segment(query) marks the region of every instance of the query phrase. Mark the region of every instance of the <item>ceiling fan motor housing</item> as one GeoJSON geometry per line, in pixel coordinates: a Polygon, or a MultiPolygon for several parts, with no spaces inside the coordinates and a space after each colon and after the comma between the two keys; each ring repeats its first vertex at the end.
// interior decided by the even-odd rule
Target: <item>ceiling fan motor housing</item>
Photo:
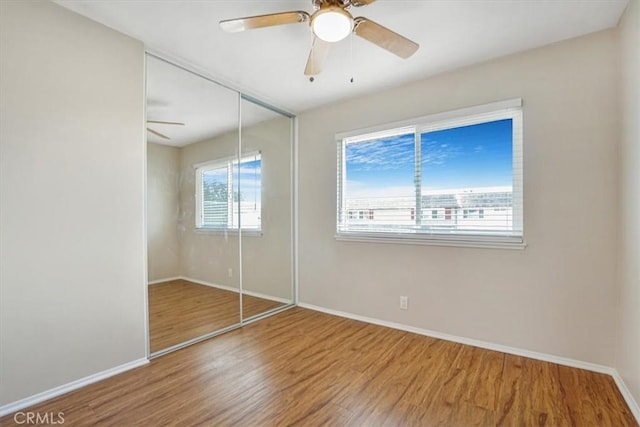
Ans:
{"type": "Polygon", "coordinates": [[[336,42],[342,40],[350,34],[354,26],[354,21],[352,16],[348,11],[338,6],[331,5],[327,6],[323,6],[311,15],[310,27],[315,35],[326,42],[336,42]]]}

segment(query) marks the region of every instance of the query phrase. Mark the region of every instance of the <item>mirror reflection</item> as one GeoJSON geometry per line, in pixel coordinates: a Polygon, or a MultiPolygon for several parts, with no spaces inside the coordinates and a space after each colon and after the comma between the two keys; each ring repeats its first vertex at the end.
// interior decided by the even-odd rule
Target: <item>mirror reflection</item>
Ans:
{"type": "Polygon", "coordinates": [[[289,304],[293,301],[292,288],[292,202],[292,119],[282,115],[248,99],[243,99],[240,104],[241,112],[241,145],[242,159],[240,167],[242,242],[242,310],[244,319],[250,319],[289,304]]]}
{"type": "Polygon", "coordinates": [[[293,304],[293,133],[293,119],[236,92],[149,54],[147,58],[147,185],[149,342],[151,354],[176,348],[275,312],[293,304]]]}
{"type": "Polygon", "coordinates": [[[234,212],[238,213],[237,202],[227,196],[233,178],[232,165],[238,156],[237,139],[239,98],[237,93],[152,56],[147,56],[147,188],[149,332],[151,354],[240,323],[239,273],[240,269],[238,233],[234,231],[234,212]]]}

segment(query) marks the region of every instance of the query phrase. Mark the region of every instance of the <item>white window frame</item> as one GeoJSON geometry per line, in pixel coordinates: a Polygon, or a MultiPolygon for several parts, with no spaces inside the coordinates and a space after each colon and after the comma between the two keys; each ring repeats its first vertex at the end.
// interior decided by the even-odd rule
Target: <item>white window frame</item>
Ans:
{"type": "MultiPolygon", "coordinates": [[[[244,228],[240,220],[238,226],[233,226],[234,221],[232,216],[239,214],[235,208],[236,203],[233,202],[233,166],[258,158],[262,164],[262,156],[260,151],[244,153],[240,159],[236,156],[225,157],[192,165],[195,171],[195,228],[197,232],[218,233],[236,233],[240,230],[243,235],[262,235],[262,219],[259,228],[244,228]],[[226,227],[221,227],[205,226],[203,222],[203,176],[205,172],[226,167],[227,173],[227,195],[228,223],[226,227]]],[[[262,192],[262,183],[259,190],[262,192]]]]}
{"type": "MultiPolygon", "coordinates": [[[[335,136],[338,154],[336,240],[387,243],[403,243],[427,245],[521,249],[525,249],[523,223],[523,134],[522,99],[518,98],[434,114],[363,129],[340,133],[335,136]],[[512,202],[513,226],[513,235],[491,234],[482,235],[458,233],[454,235],[445,234],[376,232],[348,230],[340,226],[345,223],[346,196],[343,191],[346,180],[346,144],[355,142],[415,132],[416,163],[421,161],[421,146],[420,135],[424,133],[489,122],[503,119],[511,119],[513,131],[512,142],[513,185],[512,202]]],[[[421,182],[416,182],[416,206],[421,198],[421,182]]]]}

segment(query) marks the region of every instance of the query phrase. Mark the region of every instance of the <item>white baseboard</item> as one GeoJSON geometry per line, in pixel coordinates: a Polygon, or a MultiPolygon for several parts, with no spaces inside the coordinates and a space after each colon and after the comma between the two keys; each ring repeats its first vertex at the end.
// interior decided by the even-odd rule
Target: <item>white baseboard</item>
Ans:
{"type": "MultiPolygon", "coordinates": [[[[179,279],[207,286],[238,293],[240,289],[214,283],[191,278],[182,275],[179,279]]],[[[243,289],[243,294],[263,299],[289,304],[293,301],[287,299],[264,294],[243,289]]]]}
{"type": "Polygon", "coordinates": [[[300,307],[361,321],[400,330],[440,339],[486,349],[535,359],[606,374],[611,374],[613,369],[606,366],[537,352],[507,346],[474,339],[452,335],[402,324],[377,319],[334,310],[303,303],[299,303],[300,307]]]}
{"type": "Polygon", "coordinates": [[[414,333],[430,337],[500,352],[521,356],[552,363],[610,375],[614,380],[635,418],[640,424],[640,410],[637,403],[621,377],[615,368],[583,361],[512,347],[464,337],[457,336],[397,323],[382,320],[326,308],[302,302],[298,302],[299,307],[377,325],[414,333]]]}
{"type": "Polygon", "coordinates": [[[243,294],[263,299],[269,300],[286,304],[291,304],[293,300],[273,296],[247,290],[243,290],[243,294]]]}
{"type": "Polygon", "coordinates": [[[100,372],[37,394],[17,401],[0,407],[0,417],[10,414],[67,393],[132,369],[145,365],[150,362],[145,358],[143,358],[100,372]]]}
{"type": "Polygon", "coordinates": [[[168,278],[148,282],[149,286],[163,283],[178,280],[183,280],[207,286],[238,293],[240,291],[236,288],[232,287],[204,281],[184,276],[178,276],[174,277],[168,278]]]}
{"type": "Polygon", "coordinates": [[[618,388],[629,407],[639,424],[640,424],[640,406],[633,396],[620,375],[617,370],[614,369],[612,376],[618,388]]]}
{"type": "Polygon", "coordinates": [[[182,276],[178,278],[180,279],[194,283],[203,285],[211,287],[236,293],[239,293],[239,289],[237,288],[232,287],[215,283],[209,282],[184,276],[182,276]]]}
{"type": "Polygon", "coordinates": [[[179,276],[175,276],[177,277],[173,277],[156,280],[148,282],[148,285],[153,285],[171,281],[178,280],[182,278],[179,276]]]}

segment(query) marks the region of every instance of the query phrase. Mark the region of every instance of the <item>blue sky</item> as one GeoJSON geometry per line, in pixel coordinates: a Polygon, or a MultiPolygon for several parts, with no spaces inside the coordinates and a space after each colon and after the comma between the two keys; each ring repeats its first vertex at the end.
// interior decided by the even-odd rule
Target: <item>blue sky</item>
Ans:
{"type": "MultiPolygon", "coordinates": [[[[422,176],[422,184],[423,190],[453,189],[512,185],[512,123],[510,119],[425,133],[421,134],[422,176]]],[[[348,144],[346,148],[347,180],[346,197],[367,197],[410,196],[414,194],[414,185],[415,151],[413,133],[384,139],[348,144]]]]}
{"type": "MultiPolygon", "coordinates": [[[[248,201],[259,203],[261,202],[261,160],[256,160],[252,161],[245,161],[241,163],[239,177],[241,192],[243,196],[243,201],[250,202],[248,201]]],[[[237,165],[234,165],[234,191],[237,191],[238,187],[238,170],[237,165]]]]}

